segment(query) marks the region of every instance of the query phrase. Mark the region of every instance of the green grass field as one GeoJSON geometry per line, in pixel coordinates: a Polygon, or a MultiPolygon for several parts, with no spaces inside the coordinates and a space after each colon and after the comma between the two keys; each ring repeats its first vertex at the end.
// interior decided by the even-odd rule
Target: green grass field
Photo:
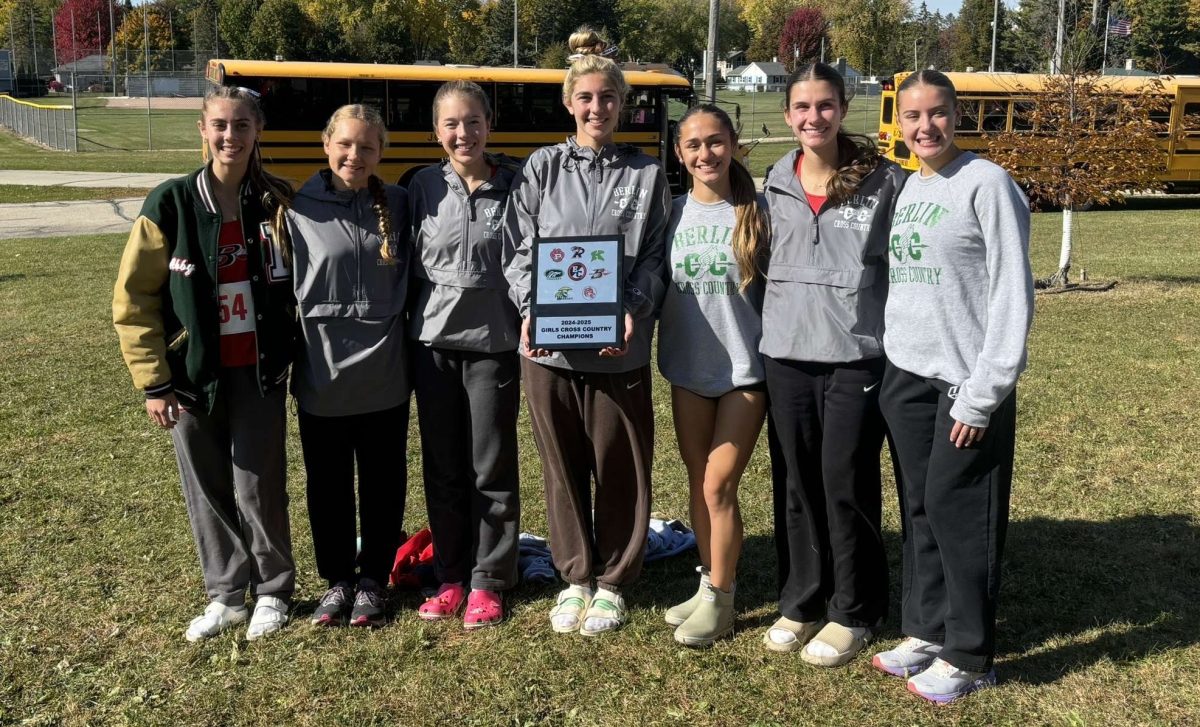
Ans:
{"type": "MultiPolygon", "coordinates": [[[[303,499],[304,483],[294,430],[290,453],[293,534],[299,566],[298,621],[273,638],[250,645],[236,632],[196,646],[184,642],[182,629],[206,604],[167,435],[150,427],[120,359],[108,309],[122,236],[4,241],[0,251],[0,580],[0,725],[346,724],[585,725],[595,724],[1096,725],[1194,725],[1200,706],[1200,482],[1196,470],[1200,407],[1192,392],[1200,358],[1200,260],[1196,212],[1173,204],[1079,215],[1077,266],[1121,283],[1110,293],[1038,297],[1029,369],[1021,384],[1018,456],[999,622],[999,686],[952,707],[932,709],[862,659],[830,672],[761,649],[761,633],[775,616],[775,571],[766,447],[758,447],[740,492],[748,537],[739,575],[738,633],[707,652],[677,647],[661,612],[694,589],[691,554],[651,565],[628,595],[633,617],[625,630],[594,641],[551,634],[545,619],[555,589],[520,587],[509,600],[511,619],[500,628],[468,635],[456,624],[426,625],[415,617],[416,593],[396,594],[394,622],[379,631],[315,630],[302,621],[325,586],[316,575],[303,499]]],[[[672,432],[667,391],[660,378],[656,388],[655,510],[675,517],[686,514],[686,487],[672,432]]],[[[547,531],[536,453],[525,418],[521,419],[523,529],[547,531]]],[[[1045,274],[1056,262],[1059,216],[1043,213],[1034,217],[1034,269],[1045,274]]],[[[408,437],[409,529],[425,524],[415,429],[408,437]]],[[[884,492],[887,541],[898,580],[898,522],[890,478],[884,492]]],[[[898,640],[895,599],[882,647],[898,640]]]]}
{"type": "Polygon", "coordinates": [[[12,203],[23,204],[52,201],[103,200],[143,197],[147,194],[147,189],[123,187],[76,187],[20,185],[0,185],[0,204],[8,204],[12,203]]]}

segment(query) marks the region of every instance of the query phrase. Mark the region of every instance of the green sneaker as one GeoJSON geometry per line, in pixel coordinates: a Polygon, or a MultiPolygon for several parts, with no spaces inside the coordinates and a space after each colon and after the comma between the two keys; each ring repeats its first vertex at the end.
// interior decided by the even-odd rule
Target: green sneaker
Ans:
{"type": "Polygon", "coordinates": [[[677,642],[690,647],[709,647],[717,640],[732,633],[735,619],[734,598],[733,590],[726,592],[707,584],[702,591],[699,603],[694,611],[675,631],[674,637],[677,642]]]}
{"type": "Polygon", "coordinates": [[[685,622],[699,604],[704,591],[710,584],[710,574],[708,569],[699,565],[696,569],[700,576],[699,587],[694,595],[686,601],[669,608],[665,613],[664,619],[667,624],[674,626],[678,626],[685,622]]]}

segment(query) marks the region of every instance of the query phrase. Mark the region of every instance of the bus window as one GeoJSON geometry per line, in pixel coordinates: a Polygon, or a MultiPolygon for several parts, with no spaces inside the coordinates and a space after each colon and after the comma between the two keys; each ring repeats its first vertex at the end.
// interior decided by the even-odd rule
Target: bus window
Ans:
{"type": "Polygon", "coordinates": [[[956,126],[956,132],[961,133],[970,134],[977,133],[979,128],[979,110],[980,103],[975,101],[965,101],[960,100],[959,103],[961,111],[961,116],[956,126]]]}
{"type": "Polygon", "coordinates": [[[1148,113],[1149,120],[1158,126],[1158,136],[1169,136],[1170,116],[1171,111],[1169,106],[1164,105],[1162,108],[1152,109],[1148,113]]]}
{"type": "Polygon", "coordinates": [[[1012,131],[1031,131],[1033,128],[1033,122],[1031,115],[1035,107],[1034,103],[1025,101],[1027,102],[1015,102],[1013,107],[1012,126],[1012,131]]]}
{"type": "Polygon", "coordinates": [[[894,102],[894,96],[890,95],[886,95],[882,100],[880,126],[893,124],[894,102]]]}
{"type": "MultiPolygon", "coordinates": [[[[283,130],[287,129],[313,131],[324,129],[332,110],[347,103],[347,82],[343,79],[287,78],[259,79],[252,88],[259,87],[262,91],[261,106],[272,130],[283,130]]],[[[248,83],[253,79],[243,79],[248,83]]]]}
{"type": "Polygon", "coordinates": [[[1094,126],[1097,131],[1111,131],[1116,128],[1118,117],[1121,113],[1120,106],[1116,102],[1104,103],[1097,113],[1094,126]]]}
{"type": "Polygon", "coordinates": [[[570,114],[563,106],[560,86],[556,84],[536,83],[498,84],[496,86],[496,101],[494,130],[507,132],[526,131],[550,132],[557,131],[574,131],[574,123],[570,114]]]}
{"type": "Polygon", "coordinates": [[[1181,126],[1185,134],[1189,136],[1200,136],[1200,103],[1193,102],[1184,104],[1181,119],[1181,126]]]}
{"type": "Polygon", "coordinates": [[[387,90],[388,108],[387,117],[390,130],[432,132],[434,127],[432,105],[433,99],[438,87],[437,83],[421,82],[388,81],[387,90]]]}
{"type": "Polygon", "coordinates": [[[1005,101],[988,101],[984,103],[984,110],[982,120],[982,130],[986,132],[999,132],[1007,130],[1008,116],[1008,103],[1005,101]]]}
{"type": "Polygon", "coordinates": [[[350,103],[370,106],[385,115],[385,124],[391,125],[391,120],[386,118],[388,110],[386,100],[386,82],[382,80],[367,80],[351,79],[349,93],[350,103]]]}
{"type": "Polygon", "coordinates": [[[634,89],[625,104],[622,124],[620,128],[627,131],[643,131],[658,132],[658,121],[656,107],[656,92],[651,89],[634,89]]]}

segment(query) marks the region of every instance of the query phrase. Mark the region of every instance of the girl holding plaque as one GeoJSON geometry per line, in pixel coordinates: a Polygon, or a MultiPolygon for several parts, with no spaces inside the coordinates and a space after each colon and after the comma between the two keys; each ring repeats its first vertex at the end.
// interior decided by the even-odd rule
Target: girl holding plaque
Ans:
{"type": "MultiPolygon", "coordinates": [[[[559,594],[550,619],[554,632],[598,635],[618,628],[628,619],[622,589],[637,578],[642,567],[650,509],[650,474],[653,449],[653,412],[651,406],[650,346],[654,311],[662,295],[663,236],[671,202],[665,174],[655,159],[613,139],[630,86],[613,61],[586,51],[595,43],[575,42],[571,46],[584,50],[582,57],[573,63],[564,81],[562,101],[576,121],[576,134],[563,143],[534,151],[518,175],[505,217],[505,265],[512,298],[521,313],[521,370],[544,477],[551,548],[555,565],[569,586],[559,594]],[[530,316],[534,241],[539,237],[619,235],[623,241],[624,276],[619,285],[624,311],[624,338],[600,349],[546,350],[530,343],[530,316]]],[[[598,274],[595,263],[588,274],[598,274]]]]}

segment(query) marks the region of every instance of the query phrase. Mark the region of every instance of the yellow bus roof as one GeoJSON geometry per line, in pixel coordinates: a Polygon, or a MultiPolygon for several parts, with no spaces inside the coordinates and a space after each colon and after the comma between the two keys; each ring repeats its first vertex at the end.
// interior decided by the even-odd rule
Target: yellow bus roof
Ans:
{"type": "MultiPolygon", "coordinates": [[[[1006,94],[1025,91],[1034,92],[1042,90],[1049,76],[1045,74],[1013,73],[963,72],[947,72],[945,74],[953,84],[957,93],[976,94],[986,94],[991,93],[1006,94]]],[[[1141,89],[1151,80],[1157,79],[1162,82],[1164,93],[1175,94],[1177,87],[1200,87],[1200,77],[1193,76],[1183,77],[1161,76],[1103,76],[1102,81],[1104,86],[1114,91],[1132,93],[1141,89]]],[[[898,86],[910,73],[895,74],[898,86]]]]}
{"type": "MultiPolygon", "coordinates": [[[[567,69],[551,69],[478,66],[339,63],[214,59],[209,61],[207,78],[217,82],[217,69],[223,67],[225,79],[241,77],[285,77],[350,79],[405,80],[426,80],[438,82],[461,79],[479,82],[536,83],[563,83],[567,69]]],[[[631,86],[664,86],[690,88],[688,80],[669,68],[654,70],[624,70],[624,76],[631,86]]]]}

